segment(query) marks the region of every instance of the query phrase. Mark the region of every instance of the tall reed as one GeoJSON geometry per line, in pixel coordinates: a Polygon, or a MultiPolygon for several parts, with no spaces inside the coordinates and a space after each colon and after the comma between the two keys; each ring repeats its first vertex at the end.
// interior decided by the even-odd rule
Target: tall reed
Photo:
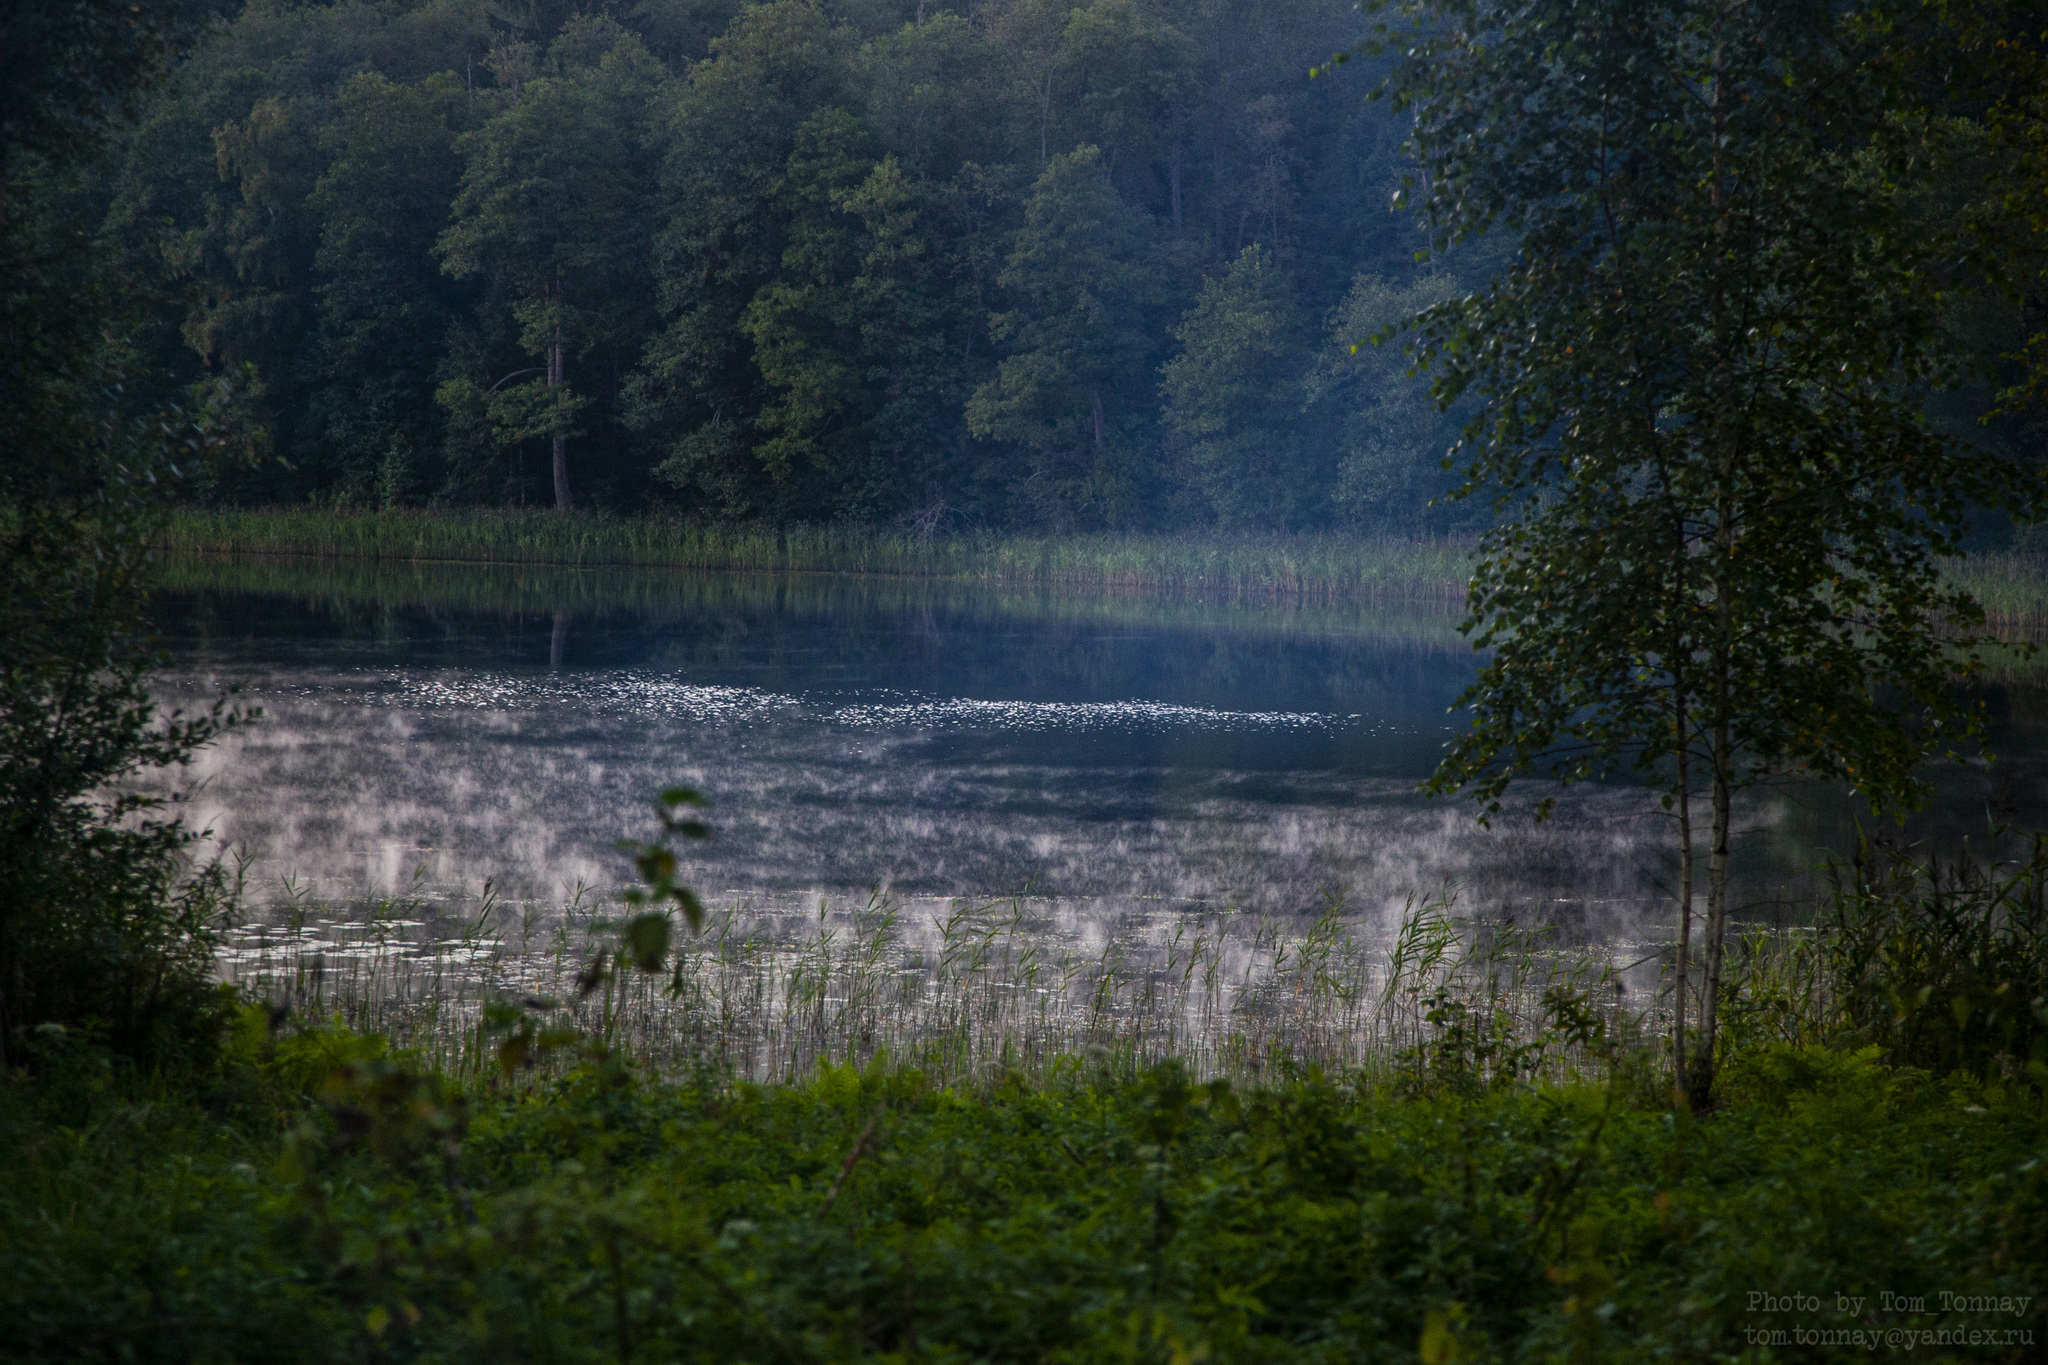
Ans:
{"type": "Polygon", "coordinates": [[[407,562],[428,561],[584,567],[630,565],[751,571],[909,576],[1019,585],[1163,590],[1283,598],[1463,597],[1470,543],[1462,539],[1364,538],[1334,535],[1239,537],[1084,535],[1058,537],[975,533],[929,538],[891,530],[845,526],[762,527],[576,513],[489,511],[324,512],[311,509],[236,510],[184,509],[165,528],[162,547],[180,553],[307,556],[350,561],[407,562]]]}
{"type": "MultiPolygon", "coordinates": [[[[1252,1080],[1308,1065],[1385,1071],[1443,1037],[1447,1007],[1514,1049],[1543,1051],[1545,992],[1575,990],[1609,1006],[1621,999],[1611,959],[1598,950],[1561,951],[1529,931],[1460,918],[1448,893],[1413,903],[1390,936],[1372,933],[1333,904],[1306,921],[1221,912],[1191,915],[1142,934],[1115,934],[1091,951],[1048,931],[1025,900],[956,900],[921,922],[885,894],[790,920],[731,906],[713,915],[660,975],[623,971],[584,995],[578,974],[612,924],[587,895],[545,914],[492,899],[489,889],[474,909],[431,908],[416,897],[390,897],[353,912],[285,901],[266,923],[246,928],[223,957],[223,974],[252,993],[307,1014],[385,1033],[455,1075],[485,1075],[497,1065],[485,1013],[513,1001],[553,1029],[574,1029],[669,1075],[705,1074],[763,1083],[802,1078],[823,1064],[867,1063],[882,1053],[953,1085],[1014,1073],[1041,1080],[1075,1064],[1123,1072],[1175,1057],[1199,1073],[1252,1080]]],[[[1574,1061],[1557,1051],[1541,1063],[1553,1071],[1574,1061]]]]}
{"type": "MultiPolygon", "coordinates": [[[[349,563],[594,567],[629,566],[931,578],[1014,586],[1139,590],[1314,601],[1463,601],[1474,542],[1468,537],[1423,538],[1313,534],[1220,537],[1184,534],[1035,536],[980,532],[926,538],[903,531],[853,526],[785,527],[699,523],[674,518],[511,510],[331,512],[306,508],[230,510],[178,509],[163,530],[161,548],[180,554],[307,557],[349,563]]],[[[1995,631],[2032,633],[2048,627],[2048,556],[2032,550],[1982,553],[1949,562],[1946,574],[1981,600],[1995,631]]]]}

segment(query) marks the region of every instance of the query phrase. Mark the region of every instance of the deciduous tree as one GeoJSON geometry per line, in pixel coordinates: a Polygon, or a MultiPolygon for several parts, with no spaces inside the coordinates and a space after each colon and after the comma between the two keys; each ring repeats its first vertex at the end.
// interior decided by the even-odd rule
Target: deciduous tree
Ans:
{"type": "Polygon", "coordinates": [[[523,346],[542,363],[543,375],[500,401],[512,439],[545,436],[552,446],[555,505],[565,509],[572,501],[566,449],[578,407],[567,386],[568,359],[602,345],[632,349],[650,301],[646,259],[640,245],[650,233],[658,164],[650,139],[667,73],[633,35],[606,18],[572,18],[549,46],[544,74],[522,82],[507,108],[463,141],[467,162],[452,222],[438,246],[450,275],[495,277],[512,294],[523,346]]]}
{"type": "Polygon", "coordinates": [[[381,470],[393,487],[419,475],[408,466],[408,452],[426,449],[436,419],[432,380],[445,333],[462,291],[442,274],[432,252],[461,170],[453,147],[475,107],[460,82],[448,74],[407,86],[367,72],[342,87],[338,115],[322,135],[333,157],[312,191],[310,205],[321,225],[314,264],[318,322],[304,369],[314,392],[310,405],[320,444],[352,493],[364,491],[381,470]]]}
{"type": "Polygon", "coordinates": [[[9,446],[0,464],[0,1070],[18,1064],[23,1030],[46,1024],[87,1031],[133,1058],[158,1059],[201,1042],[192,1026],[205,1020],[222,882],[193,870],[187,856],[196,833],[126,784],[139,769],[179,765],[231,718],[222,707],[197,716],[159,713],[147,687],[156,656],[144,627],[152,530],[167,501],[236,435],[234,394],[217,382],[170,406],[138,400],[131,391],[144,371],[127,339],[162,281],[126,272],[93,229],[101,158],[142,90],[195,29],[187,7],[83,4],[11,9],[0,24],[0,412],[7,414],[9,446]]]}
{"type": "Polygon", "coordinates": [[[1710,1101],[1729,889],[1731,819],[1737,792],[1769,774],[1801,773],[1838,781],[1880,806],[1908,806],[1924,797],[1923,761],[1964,750],[1976,731],[1954,688],[1980,663],[1981,609],[1941,578],[1974,506],[2034,515],[2041,493],[2031,474],[1934,432],[1923,413],[1926,396],[1952,378],[1938,323],[1950,300],[1944,267],[1964,246],[1902,208],[1903,187],[1940,167],[1943,142],[1909,82],[1928,12],[1909,0],[1845,8],[1814,0],[1522,0],[1506,3],[1381,3],[1378,46],[1401,51],[1381,89],[1411,115],[1419,175],[1407,191],[1440,243],[1493,230],[1517,235],[1516,259],[1483,290],[1423,312],[1412,334],[1442,404],[1473,394],[1481,409],[1466,431],[1464,496],[1489,499],[1501,518],[1482,543],[1466,629],[1491,654],[1464,699],[1473,719],[1429,785],[1436,792],[1471,789],[1494,811],[1512,778],[1539,771],[1569,783],[1630,765],[1654,776],[1678,818],[1681,871],[1674,1049],[1681,1083],[1696,1106],[1710,1101]],[[1693,870],[1692,801],[1704,787],[1711,816],[1698,1040],[1688,1037],[1693,870]]]}
{"type": "Polygon", "coordinates": [[[1113,523],[1130,515],[1135,460],[1133,416],[1150,404],[1153,344],[1143,325],[1143,307],[1154,284],[1140,251],[1142,226],[1108,181],[1099,151],[1093,146],[1052,158],[1036,184],[999,283],[1015,302],[992,319],[992,331],[1004,354],[994,378],[978,388],[967,404],[967,424],[976,435],[1015,443],[1030,452],[1041,515],[1113,523]]]}
{"type": "Polygon", "coordinates": [[[1175,331],[1181,349],[1162,368],[1166,428],[1183,444],[1193,465],[1193,475],[1220,525],[1231,529],[1299,524],[1305,510],[1324,497],[1308,447],[1314,436],[1304,415],[1303,357],[1293,284],[1263,245],[1248,246],[1221,277],[1208,280],[1175,331]]]}

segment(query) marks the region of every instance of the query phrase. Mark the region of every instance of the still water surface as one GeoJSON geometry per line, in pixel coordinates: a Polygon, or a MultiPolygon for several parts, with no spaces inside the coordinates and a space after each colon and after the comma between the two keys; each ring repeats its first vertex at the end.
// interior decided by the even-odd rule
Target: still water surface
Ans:
{"type": "MultiPolygon", "coordinates": [[[[1572,790],[1550,822],[1533,822],[1524,803],[1484,830],[1467,802],[1423,800],[1416,792],[1456,722],[1446,711],[1475,666],[1451,611],[1409,604],[1242,604],[1021,594],[949,584],[684,573],[527,573],[423,568],[385,574],[285,564],[177,567],[157,617],[174,660],[165,699],[188,704],[237,681],[265,719],[205,753],[193,769],[196,814],[245,856],[258,902],[288,886],[326,901],[475,895],[486,876],[513,897],[541,903],[614,890],[630,871],[614,841],[650,832],[649,801],[663,787],[686,782],[713,797],[716,840],[688,849],[690,880],[711,900],[790,908],[885,890],[904,903],[1021,895],[1086,925],[1219,907],[1302,915],[1339,898],[1364,920],[1385,920],[1412,897],[1454,887],[1463,908],[1551,920],[1578,935],[1655,939],[1669,914],[1670,826],[1643,790],[1621,783],[1572,790]]],[[[1761,908],[1796,894],[1846,826],[1845,809],[1811,791],[1775,790],[1744,812],[1744,893],[1761,908]]],[[[2042,724],[2023,689],[1993,696],[2008,787],[2028,809],[2041,805],[2042,724]]],[[[1985,778],[1952,773],[1942,816],[1955,830],[1980,822],[1985,778]]]]}

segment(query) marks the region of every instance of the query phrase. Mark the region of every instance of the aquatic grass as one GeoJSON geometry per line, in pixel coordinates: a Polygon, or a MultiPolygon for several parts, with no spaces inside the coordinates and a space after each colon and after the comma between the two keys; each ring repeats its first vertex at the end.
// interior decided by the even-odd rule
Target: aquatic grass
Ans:
{"type": "MultiPolygon", "coordinates": [[[[1353,603],[1402,604],[1450,616],[1462,608],[1475,542],[1471,537],[1114,535],[1035,536],[980,532],[927,539],[900,531],[849,526],[777,527],[698,523],[680,519],[516,510],[341,512],[289,509],[186,509],[173,512],[161,535],[171,581],[300,593],[325,580],[336,594],[449,604],[533,602],[554,611],[653,600],[671,591],[661,574],[620,571],[693,569],[775,576],[785,591],[800,575],[929,580],[1040,593],[1164,594],[1204,600],[1210,606],[1291,603],[1300,608],[1353,603]]],[[[1974,554],[1946,564],[1949,580],[1977,596],[1995,633],[2030,638],[2048,630],[2048,556],[2031,549],[1974,554]]],[[[2026,662],[1992,661],[1994,677],[2029,674],[2026,662]]]]}
{"type": "Polygon", "coordinates": [[[1999,631],[2016,629],[2032,634],[2048,626],[2048,553],[2008,551],[1976,554],[1946,563],[1945,570],[1951,582],[1970,591],[1985,608],[1988,625],[1999,631]]]}
{"type": "Polygon", "coordinates": [[[1544,998],[1558,989],[1596,1000],[1631,1035],[1655,1028],[1624,1009],[1611,956],[1598,948],[1560,949],[1540,933],[1460,915],[1450,892],[1412,901],[1391,935],[1378,933],[1333,902],[1305,921],[1217,910],[1124,929],[1092,949],[1049,927],[1030,900],[953,900],[921,920],[884,893],[795,916],[767,914],[736,903],[714,913],[659,974],[619,971],[590,990],[582,969],[619,925],[584,894],[553,910],[537,943],[531,908],[428,905],[417,893],[315,911],[293,901],[241,930],[222,957],[222,976],[252,995],[305,1016],[387,1036],[453,1077],[485,1077],[499,1066],[488,1018],[493,1006],[512,1001],[546,1028],[575,1030],[666,1076],[717,1076],[754,1083],[793,1082],[831,1065],[867,1066],[883,1056],[950,1084],[980,1084],[1011,1073],[1043,1081],[1080,1058],[1123,1075],[1174,1059],[1201,1075],[1256,1081],[1309,1066],[1388,1073],[1462,1028],[1472,1041],[1458,1063],[1490,1075],[1545,1069],[1560,1076],[1588,1059],[1547,1045],[1544,998]]]}
{"type": "Polygon", "coordinates": [[[1196,629],[1302,637],[1370,636],[1465,653],[1470,647],[1457,632],[1458,605],[1434,597],[1339,600],[1123,590],[1070,590],[1045,586],[850,575],[667,569],[638,566],[567,567],[433,562],[327,560],[300,556],[260,556],[175,553],[159,564],[158,585],[171,593],[240,594],[290,599],[337,618],[410,610],[518,617],[625,617],[656,624],[738,612],[837,622],[928,613],[934,617],[991,618],[1037,625],[1082,624],[1128,629],[1196,629]]]}
{"type": "Polygon", "coordinates": [[[765,572],[879,575],[1069,588],[1138,589],[1341,600],[1414,597],[1462,601],[1471,542],[1468,538],[1417,539],[1314,534],[1237,537],[1186,535],[1089,535],[1049,536],[973,533],[927,539],[899,531],[848,526],[775,527],[700,523],[670,518],[517,511],[326,512],[309,509],[228,510],[180,509],[163,529],[161,548],[183,554],[292,555],[346,561],[476,563],[587,568],[624,565],[765,572]]]}
{"type": "MultiPolygon", "coordinates": [[[[2048,1084],[2048,835],[2035,832],[2009,857],[1984,856],[1967,840],[1955,858],[1859,838],[1852,858],[1829,867],[1831,886],[1812,924],[1750,931],[1737,946],[1729,1020],[1736,1039],[1810,1046],[1849,1040],[1878,1048],[1887,1064],[1952,1075],[1971,1074],[1988,1081],[2021,1077],[2048,1084]]],[[[1995,849],[2009,830],[1993,825],[1988,846],[1995,849]]]]}

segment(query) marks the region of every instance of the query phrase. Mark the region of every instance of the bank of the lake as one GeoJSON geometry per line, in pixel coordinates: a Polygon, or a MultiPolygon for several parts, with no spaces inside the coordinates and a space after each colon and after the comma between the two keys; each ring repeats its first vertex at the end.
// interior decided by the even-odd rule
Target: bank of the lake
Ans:
{"type": "Polygon", "coordinates": [[[927,538],[892,530],[849,526],[775,527],[705,523],[669,518],[504,510],[333,512],[309,509],[182,510],[167,525],[162,544],[172,551],[207,554],[308,556],[348,562],[429,562],[568,567],[639,566],[768,572],[899,576],[1074,589],[1128,589],[1341,600],[1384,598],[1462,599],[1471,542],[1465,539],[1366,538],[1322,535],[1209,538],[1185,535],[1091,535],[1037,536],[973,533],[927,538]]]}
{"type": "Polygon", "coordinates": [[[1866,1359],[1877,1351],[1924,1360],[2037,1361],[2048,1280],[2048,1178],[2040,1091],[1882,1067],[1867,1053],[1768,1046],[1734,1066],[1724,1109],[1700,1121],[1674,1114],[1648,1071],[1552,1086],[1482,1082],[1435,1068],[1379,1079],[1305,1074],[1258,1089],[1195,1084],[1173,1067],[1114,1077],[1081,1057],[1053,1084],[940,1089],[912,1070],[829,1068],[796,1085],[661,1084],[605,1063],[540,1086],[462,1088],[356,1035],[321,1029],[257,1047],[204,1082],[154,1086],[76,1064],[0,1084],[0,1311],[11,1361],[72,1361],[1155,1361],[1366,1362],[1866,1359]]]}
{"type": "MultiPolygon", "coordinates": [[[[627,567],[929,578],[1025,588],[1166,592],[1270,600],[1462,604],[1474,542],[1470,537],[1410,538],[1318,534],[1239,536],[1085,534],[1048,536],[979,532],[925,538],[902,531],[854,526],[771,526],[707,523],[669,517],[495,509],[355,511],[289,509],[181,509],[164,527],[162,547],[180,555],[303,558],[354,564],[452,564],[573,568],[627,567]]],[[[1994,628],[2034,634],[2048,625],[2048,555],[2005,551],[1976,554],[1949,566],[1950,579],[1979,597],[1994,628]]]]}
{"type": "Polygon", "coordinates": [[[1462,652],[1470,648],[1458,632],[1462,604],[1439,595],[1366,599],[1217,592],[1160,592],[1140,588],[1076,590],[1040,583],[874,574],[669,569],[661,566],[601,564],[587,567],[432,560],[358,559],[304,555],[173,552],[158,565],[157,586],[175,594],[236,594],[334,612],[451,612],[532,617],[635,616],[656,621],[761,610],[833,621],[855,615],[939,612],[1030,624],[1065,622],[1108,628],[1217,630],[1282,637],[1372,635],[1462,652]]]}

